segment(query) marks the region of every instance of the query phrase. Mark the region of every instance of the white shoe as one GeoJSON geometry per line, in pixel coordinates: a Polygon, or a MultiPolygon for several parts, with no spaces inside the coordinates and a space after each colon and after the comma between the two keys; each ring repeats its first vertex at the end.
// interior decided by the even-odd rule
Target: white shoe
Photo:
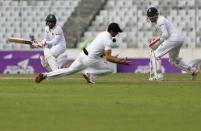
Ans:
{"type": "Polygon", "coordinates": [[[164,76],[161,72],[159,75],[158,73],[157,80],[159,81],[163,81],[164,80],[164,76]]]}
{"type": "Polygon", "coordinates": [[[84,73],[83,76],[88,83],[90,83],[95,84],[95,80],[94,82],[92,75],[89,73],[84,73]]]}
{"type": "Polygon", "coordinates": [[[164,79],[164,78],[163,74],[159,74],[155,76],[149,78],[149,81],[163,81],[164,79]]]}

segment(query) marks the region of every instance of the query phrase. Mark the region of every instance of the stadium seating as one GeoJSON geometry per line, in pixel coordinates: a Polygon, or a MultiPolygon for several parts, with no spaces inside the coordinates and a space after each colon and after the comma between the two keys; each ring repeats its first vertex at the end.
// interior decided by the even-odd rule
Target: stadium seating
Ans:
{"type": "MultiPolygon", "coordinates": [[[[101,31],[106,30],[107,26],[110,22],[118,22],[123,29],[124,33],[119,40],[120,44],[124,47],[131,48],[147,48],[146,44],[148,40],[154,36],[160,35],[158,32],[153,32],[151,25],[147,22],[146,17],[146,10],[151,6],[155,6],[159,8],[161,14],[165,16],[172,21],[185,36],[186,40],[183,46],[187,48],[192,48],[201,47],[201,25],[198,23],[201,23],[201,0],[108,0],[105,6],[96,17],[95,19],[85,32],[83,39],[94,37],[101,31]]],[[[0,24],[1,28],[0,33],[0,49],[29,49],[29,47],[22,45],[10,45],[6,44],[6,38],[13,36],[19,36],[24,38],[29,39],[30,35],[34,35],[38,39],[42,39],[44,30],[45,22],[45,17],[50,13],[54,13],[57,17],[59,25],[63,26],[77,6],[81,0],[15,0],[2,0],[0,3],[0,18],[1,16],[0,24]]]]}
{"type": "Polygon", "coordinates": [[[186,40],[183,47],[191,47],[189,48],[201,47],[201,34],[200,36],[201,26],[197,23],[201,23],[201,13],[199,9],[201,5],[201,2],[198,0],[145,0],[108,0],[106,7],[100,11],[100,14],[96,18],[92,25],[86,33],[84,37],[90,37],[87,35],[92,34],[92,37],[99,32],[106,29],[108,23],[113,22],[118,22],[125,32],[126,37],[122,38],[123,44],[127,43],[127,47],[140,48],[145,48],[148,46],[142,45],[147,43],[147,40],[158,34],[156,32],[152,33],[152,29],[150,25],[146,22],[146,11],[150,6],[154,6],[159,8],[161,14],[166,16],[168,19],[172,20],[174,24],[178,27],[178,30],[182,32],[186,36],[186,40]],[[131,32],[135,32],[134,35],[130,35],[131,32]]]}
{"type": "Polygon", "coordinates": [[[7,38],[11,36],[16,36],[21,37],[26,39],[30,39],[30,35],[34,35],[36,39],[43,39],[44,30],[45,26],[45,19],[48,14],[51,13],[55,14],[58,20],[58,24],[62,26],[71,14],[76,6],[78,5],[79,0],[33,0],[35,1],[29,0],[24,0],[20,1],[16,0],[2,0],[4,1],[0,1],[0,7],[1,5],[0,12],[1,19],[0,22],[1,27],[0,34],[0,40],[1,44],[0,49],[28,49],[30,48],[25,45],[12,45],[6,44],[6,38],[7,38]]]}

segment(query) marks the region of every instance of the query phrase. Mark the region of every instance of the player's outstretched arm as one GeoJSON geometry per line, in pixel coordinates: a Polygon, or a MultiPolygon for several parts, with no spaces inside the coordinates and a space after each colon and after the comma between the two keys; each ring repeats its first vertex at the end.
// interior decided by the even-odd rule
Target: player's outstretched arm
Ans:
{"type": "Polygon", "coordinates": [[[106,50],[104,55],[106,60],[113,63],[121,64],[128,65],[132,65],[132,62],[127,60],[126,58],[121,59],[121,58],[116,57],[118,56],[112,56],[111,54],[111,50],[106,50]]]}

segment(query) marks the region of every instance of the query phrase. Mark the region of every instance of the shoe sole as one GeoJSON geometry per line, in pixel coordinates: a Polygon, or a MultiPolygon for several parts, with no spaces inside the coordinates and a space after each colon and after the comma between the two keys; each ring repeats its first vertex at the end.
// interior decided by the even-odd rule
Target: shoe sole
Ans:
{"type": "Polygon", "coordinates": [[[95,82],[90,81],[87,75],[83,74],[83,76],[88,83],[90,83],[94,84],[95,82]]]}

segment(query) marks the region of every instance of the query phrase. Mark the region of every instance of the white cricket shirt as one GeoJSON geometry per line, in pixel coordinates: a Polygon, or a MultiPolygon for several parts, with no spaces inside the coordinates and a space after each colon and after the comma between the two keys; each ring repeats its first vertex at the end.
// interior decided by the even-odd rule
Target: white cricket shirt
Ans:
{"type": "Polygon", "coordinates": [[[159,16],[155,25],[156,29],[160,31],[161,33],[160,41],[163,42],[165,40],[166,40],[171,37],[174,39],[174,38],[178,38],[182,36],[182,34],[178,32],[172,22],[164,17],[165,16],[159,16]]]}
{"type": "Polygon", "coordinates": [[[103,55],[105,50],[111,50],[112,41],[112,37],[110,33],[106,31],[99,33],[95,39],[91,42],[87,48],[86,48],[89,54],[88,55],[88,56],[93,57],[99,57],[103,55]]]}
{"type": "Polygon", "coordinates": [[[45,36],[44,40],[47,45],[50,46],[60,45],[64,47],[65,49],[66,47],[66,43],[63,31],[61,27],[57,25],[56,25],[51,29],[50,30],[48,26],[46,26],[45,31],[45,36]]]}

